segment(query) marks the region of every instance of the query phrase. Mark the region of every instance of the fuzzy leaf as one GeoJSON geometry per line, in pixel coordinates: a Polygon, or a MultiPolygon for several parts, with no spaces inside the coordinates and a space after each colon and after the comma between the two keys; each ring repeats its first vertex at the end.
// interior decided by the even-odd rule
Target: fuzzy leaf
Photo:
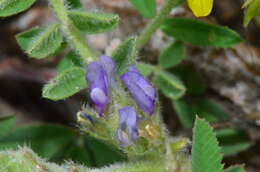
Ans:
{"type": "Polygon", "coordinates": [[[60,25],[58,24],[53,24],[50,26],[45,28],[39,27],[34,28],[28,31],[21,33],[16,36],[16,39],[21,48],[30,56],[39,59],[47,57],[55,53],[61,47],[63,40],[63,36],[61,31],[60,30],[60,25]]]}
{"type": "Polygon", "coordinates": [[[58,165],[50,163],[46,163],[45,160],[40,159],[33,151],[28,148],[21,148],[17,150],[0,151],[0,171],[3,172],[30,172],[43,171],[41,170],[48,171],[55,171],[64,172],[68,171],[63,168],[64,167],[59,167],[58,165]],[[44,167],[44,169],[42,168],[40,167],[44,167]]]}
{"type": "Polygon", "coordinates": [[[188,0],[189,7],[190,7],[195,16],[200,17],[208,16],[211,12],[213,7],[213,0],[188,0]]]}
{"type": "Polygon", "coordinates": [[[83,63],[82,63],[80,58],[76,52],[72,51],[68,53],[59,63],[57,69],[58,67],[58,73],[61,73],[70,68],[75,67],[83,67],[83,63]]]}
{"type": "Polygon", "coordinates": [[[159,58],[159,63],[162,68],[169,68],[178,64],[182,62],[186,57],[186,48],[184,44],[180,41],[179,41],[171,43],[167,48],[162,51],[162,52],[159,58]]]}
{"type": "Polygon", "coordinates": [[[5,17],[9,16],[22,12],[26,10],[34,4],[36,0],[1,0],[0,3],[0,17],[5,17]]]}
{"type": "Polygon", "coordinates": [[[223,152],[225,156],[234,155],[249,148],[252,144],[251,143],[248,135],[243,131],[238,129],[230,128],[226,128],[224,129],[218,130],[216,133],[218,139],[221,147],[222,147],[222,152],[223,152]]]}
{"type": "Polygon", "coordinates": [[[140,71],[142,75],[147,76],[148,76],[153,72],[155,71],[155,66],[151,65],[152,64],[141,63],[137,63],[137,67],[140,71]]]}
{"type": "Polygon", "coordinates": [[[176,39],[179,40],[196,45],[201,46],[223,47],[223,48],[227,47],[231,47],[241,42],[242,40],[239,34],[229,28],[205,23],[197,20],[185,18],[174,18],[170,19],[167,19],[163,25],[161,27],[164,32],[170,36],[172,36],[176,39]]]}
{"type": "Polygon", "coordinates": [[[255,1],[250,1],[252,2],[248,4],[248,7],[245,14],[244,19],[244,26],[247,26],[250,22],[256,15],[260,14],[260,0],[253,0],[255,1]]]}
{"type": "Polygon", "coordinates": [[[79,164],[74,163],[70,162],[66,162],[66,164],[58,165],[50,162],[46,162],[46,160],[42,159],[36,155],[33,151],[28,148],[19,148],[19,150],[0,151],[0,168],[1,172],[58,172],[66,172],[70,171],[77,172],[169,172],[169,170],[165,167],[165,163],[160,160],[158,161],[152,160],[154,161],[143,161],[123,163],[119,163],[100,168],[87,168],[79,164]]]}
{"type": "Polygon", "coordinates": [[[245,169],[241,166],[235,165],[237,166],[232,166],[224,170],[224,172],[245,172],[245,169]]]}
{"type": "Polygon", "coordinates": [[[212,172],[212,169],[214,169],[214,172],[222,172],[223,170],[223,164],[221,164],[222,158],[221,149],[218,144],[218,142],[216,136],[208,122],[207,122],[203,119],[196,118],[193,134],[192,158],[192,172],[212,172]]]}
{"type": "Polygon", "coordinates": [[[31,148],[43,157],[45,158],[52,159],[61,149],[65,149],[66,146],[76,138],[76,134],[70,129],[69,128],[56,125],[26,125],[28,126],[20,127],[16,128],[15,130],[5,137],[0,139],[0,147],[1,149],[12,148],[16,148],[20,145],[24,145],[25,143],[30,144],[31,148]]]}
{"type": "Polygon", "coordinates": [[[171,103],[173,103],[173,106],[177,114],[179,119],[180,119],[182,125],[186,128],[192,128],[195,120],[195,115],[192,113],[191,108],[185,101],[186,100],[184,100],[178,99],[180,100],[175,100],[171,103]]]}
{"type": "Polygon", "coordinates": [[[149,18],[153,18],[156,14],[156,0],[130,0],[130,1],[136,9],[140,12],[143,17],[149,18]]]}
{"type": "Polygon", "coordinates": [[[9,134],[15,126],[16,122],[16,120],[15,116],[9,116],[5,117],[1,117],[0,120],[0,138],[1,138],[9,134]]]}
{"type": "MultiPolygon", "coordinates": [[[[69,160],[86,165],[91,166],[95,165],[97,167],[105,166],[117,162],[125,160],[118,151],[93,138],[84,136],[79,136],[75,130],[71,128],[59,125],[47,124],[42,124],[38,125],[28,125],[16,128],[14,130],[4,137],[0,138],[0,150],[12,149],[16,149],[23,145],[28,145],[38,154],[42,157],[46,158],[52,161],[59,163],[64,162],[65,159],[69,160]],[[90,149],[91,151],[91,159],[90,156],[90,149]]],[[[0,169],[1,172],[1,166],[0,169]]]]}
{"type": "Polygon", "coordinates": [[[110,31],[116,27],[118,26],[119,20],[119,16],[115,14],[99,13],[93,13],[77,10],[71,10],[73,11],[69,11],[68,14],[70,18],[76,27],[81,31],[88,34],[93,34],[102,32],[106,32],[110,31]]]}
{"type": "Polygon", "coordinates": [[[43,97],[53,100],[59,100],[67,98],[73,95],[78,92],[87,87],[87,85],[85,77],[86,73],[84,69],[77,67],[73,67],[63,72],[53,79],[43,88],[43,97]]]}
{"type": "Polygon", "coordinates": [[[134,37],[132,38],[130,38],[121,43],[121,45],[117,48],[113,54],[113,58],[115,61],[117,65],[117,71],[120,75],[124,73],[130,65],[135,63],[135,60],[137,55],[136,42],[136,38],[134,37]]]}
{"type": "Polygon", "coordinates": [[[186,90],[185,86],[184,86],[182,81],[176,76],[172,74],[165,71],[162,71],[155,73],[156,75],[155,79],[155,83],[157,86],[162,92],[165,96],[170,98],[173,99],[178,99],[183,96],[186,90]]]}

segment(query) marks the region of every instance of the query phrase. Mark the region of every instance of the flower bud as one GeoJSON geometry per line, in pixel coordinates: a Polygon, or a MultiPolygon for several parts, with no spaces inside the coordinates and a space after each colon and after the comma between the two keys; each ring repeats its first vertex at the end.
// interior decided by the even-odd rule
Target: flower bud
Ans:
{"type": "Polygon", "coordinates": [[[141,74],[137,68],[134,65],[129,67],[128,72],[127,72],[121,76],[121,79],[135,100],[140,109],[142,109],[142,111],[150,115],[152,115],[154,112],[156,97],[156,92],[155,90],[149,81],[145,79],[143,75],[141,75],[141,74]]]}
{"type": "Polygon", "coordinates": [[[91,62],[87,67],[87,74],[86,78],[88,82],[90,90],[90,97],[94,104],[96,109],[101,116],[103,115],[105,109],[107,104],[109,103],[110,91],[111,83],[114,83],[115,73],[115,64],[111,58],[106,56],[101,56],[98,62],[91,62]]]}
{"type": "Polygon", "coordinates": [[[119,110],[119,125],[117,131],[117,138],[122,146],[127,146],[132,142],[137,140],[139,136],[139,134],[137,124],[137,115],[135,109],[132,107],[128,106],[119,110]]]}

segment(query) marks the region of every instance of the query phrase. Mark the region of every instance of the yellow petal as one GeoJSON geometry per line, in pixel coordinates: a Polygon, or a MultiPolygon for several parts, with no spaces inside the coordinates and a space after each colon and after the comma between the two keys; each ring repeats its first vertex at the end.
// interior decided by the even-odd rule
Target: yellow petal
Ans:
{"type": "Polygon", "coordinates": [[[208,16],[211,12],[213,7],[213,0],[188,0],[189,7],[190,7],[195,16],[200,17],[208,16]]]}

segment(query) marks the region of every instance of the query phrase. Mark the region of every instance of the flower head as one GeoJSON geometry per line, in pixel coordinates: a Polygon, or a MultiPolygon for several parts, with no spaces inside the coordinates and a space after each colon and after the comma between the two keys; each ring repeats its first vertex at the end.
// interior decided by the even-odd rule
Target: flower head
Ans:
{"type": "Polygon", "coordinates": [[[132,107],[128,106],[119,110],[119,125],[117,131],[117,138],[122,146],[126,146],[130,144],[132,142],[137,140],[139,136],[139,134],[137,124],[137,115],[135,109],[132,107]]]}
{"type": "Polygon", "coordinates": [[[144,112],[150,115],[152,115],[154,112],[156,97],[156,92],[155,90],[149,81],[144,78],[144,77],[134,65],[133,65],[129,67],[128,72],[127,72],[121,76],[121,79],[124,83],[135,100],[137,104],[142,110],[144,112]]]}
{"type": "Polygon", "coordinates": [[[112,81],[114,77],[115,65],[113,61],[110,57],[105,56],[101,56],[98,62],[91,62],[87,67],[87,73],[86,78],[88,82],[90,90],[90,97],[94,104],[96,109],[100,115],[102,115],[105,109],[107,104],[109,103],[110,91],[110,86],[112,81]]]}

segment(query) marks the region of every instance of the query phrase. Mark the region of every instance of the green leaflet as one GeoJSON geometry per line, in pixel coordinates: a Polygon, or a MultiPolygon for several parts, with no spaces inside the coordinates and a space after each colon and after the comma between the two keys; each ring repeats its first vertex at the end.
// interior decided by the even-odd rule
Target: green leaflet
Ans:
{"type": "Polygon", "coordinates": [[[56,101],[57,100],[61,100],[69,97],[73,95],[78,92],[87,87],[87,85],[85,77],[86,73],[85,70],[79,67],[74,67],[67,70],[66,70],[57,76],[53,79],[46,85],[44,86],[42,96],[49,99],[56,101]]]}
{"type": "Polygon", "coordinates": [[[155,83],[159,89],[160,89],[165,96],[170,98],[173,99],[178,99],[183,96],[186,90],[186,89],[182,81],[176,76],[172,74],[165,71],[155,72],[156,76],[155,77],[155,83]]]}
{"type": "Polygon", "coordinates": [[[20,146],[25,145],[29,145],[31,149],[42,157],[55,162],[61,163],[65,160],[69,160],[89,166],[102,166],[117,162],[125,160],[119,153],[103,143],[93,138],[84,136],[80,136],[74,129],[67,127],[59,125],[47,124],[42,124],[38,125],[28,125],[12,129],[14,130],[4,137],[0,137],[0,150],[12,149],[16,149],[20,146]]]}
{"type": "Polygon", "coordinates": [[[135,63],[135,60],[137,55],[136,42],[136,38],[134,37],[132,38],[130,38],[121,43],[121,45],[117,48],[113,54],[113,58],[117,65],[117,70],[118,74],[123,74],[127,69],[130,65],[135,63]]]}
{"type": "Polygon", "coordinates": [[[0,3],[0,17],[5,17],[13,15],[21,12],[24,11],[33,5],[36,0],[1,0],[0,3]]]}
{"type": "Polygon", "coordinates": [[[156,67],[150,64],[143,63],[139,62],[141,63],[137,63],[137,67],[140,71],[142,75],[147,76],[148,76],[156,70],[156,67]]]}
{"type": "Polygon", "coordinates": [[[221,164],[222,159],[221,148],[219,147],[217,139],[215,134],[209,124],[203,119],[196,118],[195,124],[193,132],[193,136],[192,157],[192,172],[212,172],[213,168],[215,172],[222,172],[223,170],[223,164],[221,164]]]}
{"type": "Polygon", "coordinates": [[[182,62],[186,57],[186,48],[184,44],[180,41],[177,41],[172,43],[161,52],[159,59],[159,63],[162,68],[169,68],[178,64],[182,62]]]}
{"type": "Polygon", "coordinates": [[[250,22],[256,15],[260,14],[260,0],[255,0],[248,2],[244,5],[247,6],[248,6],[244,17],[244,26],[247,26],[250,22]]]}
{"type": "Polygon", "coordinates": [[[55,155],[61,151],[66,148],[67,144],[68,145],[76,139],[76,133],[74,133],[74,131],[69,128],[57,125],[49,125],[43,124],[45,125],[28,125],[21,127],[15,128],[10,134],[5,137],[0,139],[0,149],[12,148],[16,148],[20,145],[29,144],[31,148],[43,157],[48,159],[53,160],[55,159],[55,155]]]}
{"type": "Polygon", "coordinates": [[[185,18],[174,18],[170,19],[167,19],[164,23],[161,28],[164,32],[170,36],[173,36],[175,39],[183,41],[187,43],[189,43],[200,46],[202,46],[223,47],[221,48],[231,47],[241,42],[242,40],[239,34],[229,28],[205,23],[197,20],[185,18]]]}
{"type": "Polygon", "coordinates": [[[226,157],[227,156],[234,155],[249,148],[251,145],[251,143],[249,137],[245,131],[239,129],[233,128],[227,128],[223,129],[216,131],[216,134],[219,141],[221,148],[222,146],[222,151],[226,157]]]}
{"type": "Polygon", "coordinates": [[[110,31],[116,27],[118,26],[119,20],[119,16],[115,14],[99,13],[93,13],[77,10],[71,10],[73,11],[68,11],[68,15],[69,17],[77,28],[81,31],[88,34],[93,34],[97,33],[110,31]]]}
{"type": "Polygon", "coordinates": [[[17,35],[16,39],[21,48],[30,56],[34,58],[38,58],[39,59],[47,57],[55,53],[58,51],[62,44],[63,40],[63,36],[61,31],[60,30],[60,25],[58,24],[53,24],[50,26],[45,28],[41,27],[37,27],[24,32],[17,35]]]}
{"type": "Polygon", "coordinates": [[[172,103],[175,110],[182,125],[186,128],[192,128],[195,120],[195,115],[192,113],[191,108],[186,102],[185,100],[180,99],[178,100],[174,100],[172,103]]]}
{"type": "Polygon", "coordinates": [[[0,139],[5,136],[9,134],[7,133],[10,133],[15,125],[16,124],[16,120],[15,116],[9,116],[5,117],[1,117],[0,120],[0,139]]]}
{"type": "Polygon", "coordinates": [[[80,58],[78,54],[74,51],[72,51],[68,53],[59,63],[57,69],[58,69],[58,73],[61,73],[70,68],[75,67],[83,67],[83,63],[80,58]]]}
{"type": "Polygon", "coordinates": [[[237,166],[232,166],[224,170],[224,172],[245,172],[245,169],[241,166],[235,165],[237,166]]]}
{"type": "Polygon", "coordinates": [[[149,18],[153,18],[156,14],[156,0],[130,0],[130,1],[136,9],[140,12],[143,17],[149,18]]]}

